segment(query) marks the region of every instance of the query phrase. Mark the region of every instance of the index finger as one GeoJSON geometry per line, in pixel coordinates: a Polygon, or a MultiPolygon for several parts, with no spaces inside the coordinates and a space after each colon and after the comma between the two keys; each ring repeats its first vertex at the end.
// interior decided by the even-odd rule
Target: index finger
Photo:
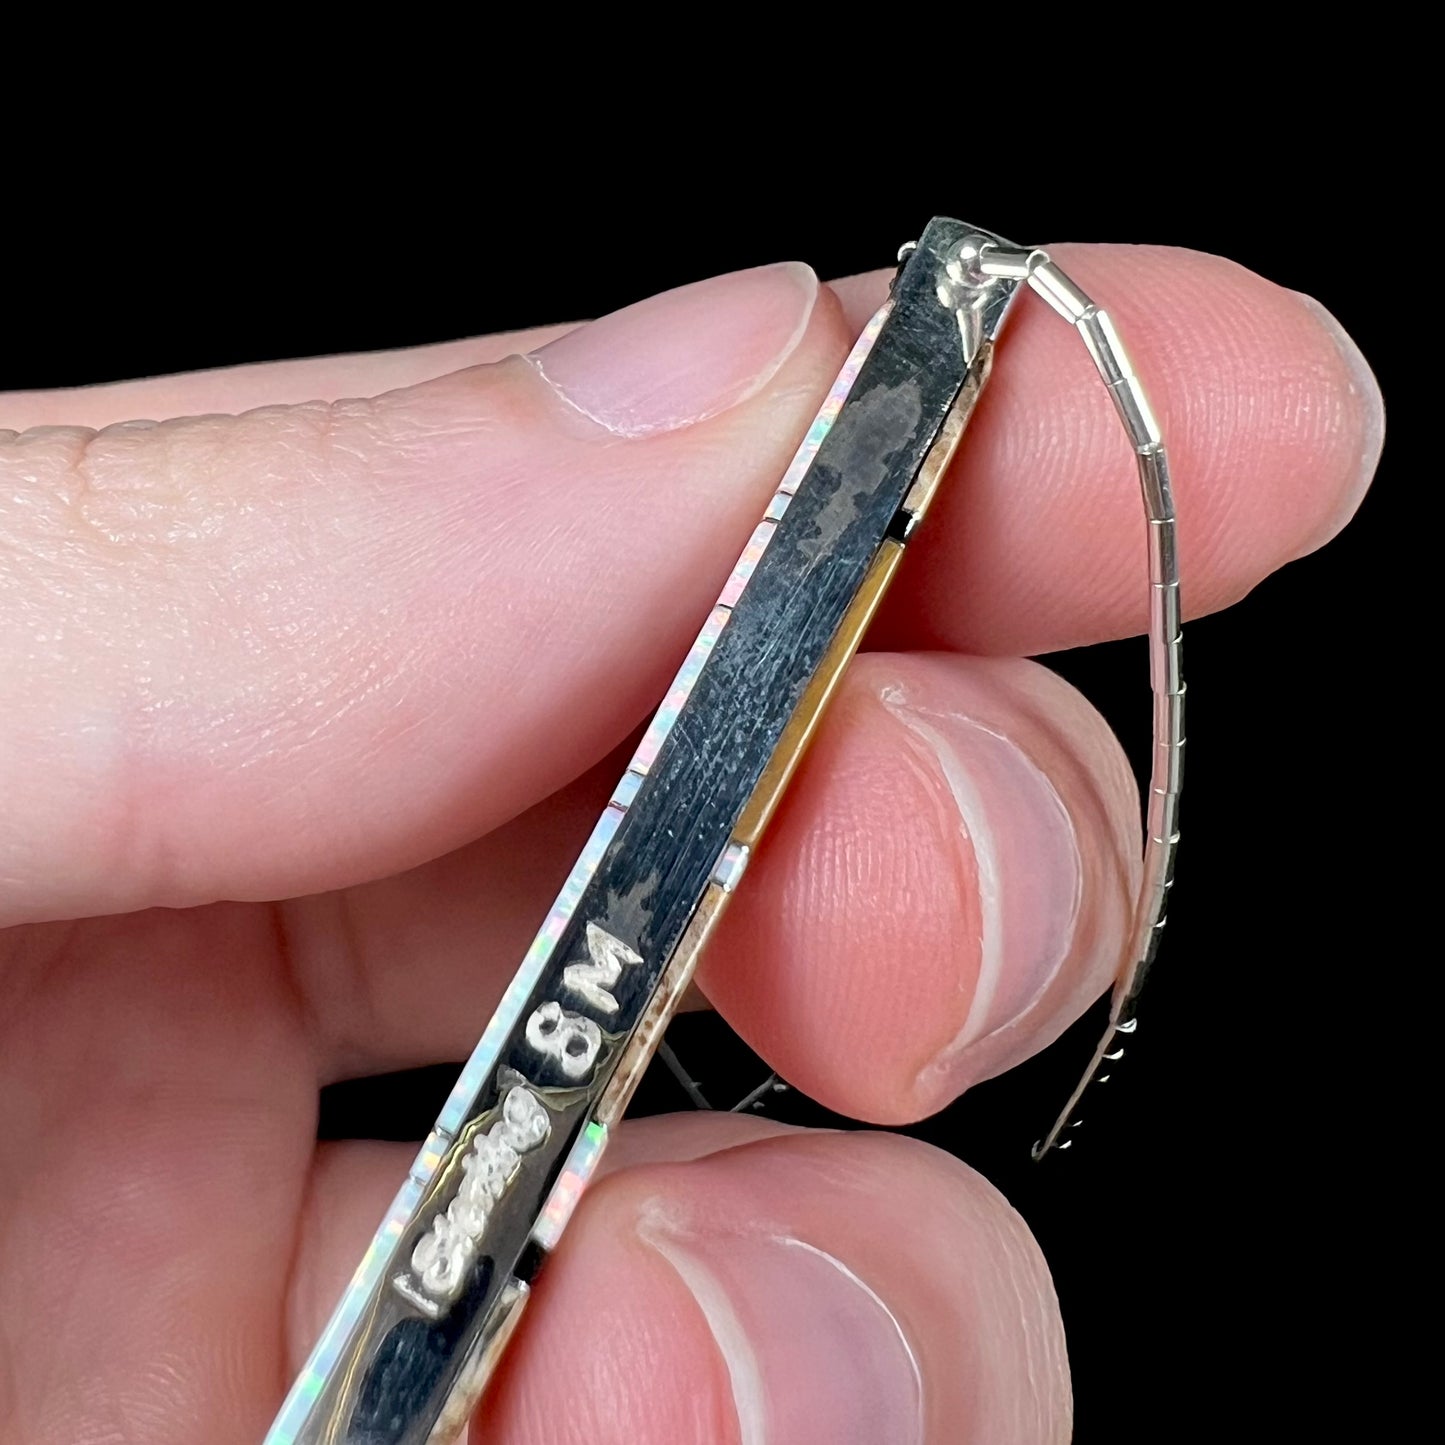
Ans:
{"type": "MultiPolygon", "coordinates": [[[[0,841],[19,917],[291,895],[398,871],[479,835],[551,792],[618,743],[656,701],[656,688],[707,612],[848,344],[840,307],[791,268],[777,268],[663,297],[570,336],[544,367],[479,367],[366,403],[289,407],[90,435],[71,431],[0,440],[7,628],[1,633],[11,807],[0,841]],[[611,428],[548,387],[559,366],[627,413],[611,428]],[[648,400],[667,415],[640,430],[630,409],[648,400]],[[385,787],[355,788],[357,767],[385,787]]],[[[1184,597],[1194,612],[1223,604],[1336,530],[1355,507],[1379,444],[1382,409],[1369,373],[1308,302],[1226,262],[1187,251],[1099,247],[1068,250],[1065,262],[1118,317],[1170,437],[1182,521],[1184,597]]],[[[982,652],[1039,651],[1137,630],[1145,597],[1142,522],[1117,426],[1074,338],[1050,316],[1021,307],[963,454],[908,567],[885,627],[893,646],[941,642],[982,652]]],[[[307,363],[311,394],[336,396],[333,363],[307,363]]]]}
{"type": "MultiPolygon", "coordinates": [[[[1223,258],[1171,247],[1063,244],[1052,252],[1115,315],[1160,411],[1176,472],[1189,613],[1196,616],[1234,603],[1275,568],[1324,544],[1353,516],[1374,472],[1384,440],[1384,406],[1369,364],[1340,324],[1314,299],[1272,284],[1223,258]]],[[[907,570],[878,635],[890,646],[941,645],[994,654],[1043,652],[1143,631],[1148,618],[1138,579],[1142,547],[1129,458],[1082,348],[1040,303],[1017,307],[1006,341],[1007,359],[988,389],[929,528],[917,545],[928,561],[907,570]]],[[[160,417],[375,394],[538,347],[573,328],[554,325],[415,348],[278,362],[69,390],[0,395],[0,426],[106,425],[136,416],[160,417]]],[[[854,333],[883,300],[891,271],[878,271],[833,282],[854,333]]]]}

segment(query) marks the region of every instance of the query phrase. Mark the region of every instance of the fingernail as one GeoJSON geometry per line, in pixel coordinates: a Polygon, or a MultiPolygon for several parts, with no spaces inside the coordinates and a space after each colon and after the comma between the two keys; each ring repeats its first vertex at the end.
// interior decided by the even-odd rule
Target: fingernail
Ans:
{"type": "Polygon", "coordinates": [[[729,274],[682,287],[645,300],[575,330],[533,353],[530,360],[561,398],[577,411],[617,435],[635,437],[673,430],[706,420],[760,392],[802,340],[818,294],[818,280],[811,269],[799,263],[784,263],[729,274]]]}
{"type": "Polygon", "coordinates": [[[1083,867],[1075,825],[1050,779],[1017,744],[992,727],[964,715],[931,707],[896,685],[885,690],[883,700],[936,764],[942,785],[940,802],[956,816],[963,861],[974,870],[979,904],[972,947],[978,973],[960,1025],[948,1044],[920,1073],[916,1086],[921,1097],[940,1106],[970,1083],[969,1058],[972,1047],[1023,1018],[1060,971],[1072,947],[1082,894],[1083,867]]]}
{"type": "Polygon", "coordinates": [[[1314,297],[1297,292],[1296,296],[1330,338],[1343,364],[1349,390],[1358,410],[1360,435],[1357,465],[1328,524],[1328,531],[1312,545],[1317,546],[1332,538],[1350,519],[1358,508],[1376,471],[1382,450],[1385,432],[1385,407],[1378,381],[1358,345],[1336,318],[1314,297]]]}
{"type": "Polygon", "coordinates": [[[793,1237],[763,1233],[691,1234],[658,1215],[643,1220],[641,1235],[675,1270],[703,1314],[728,1371],[737,1413],[741,1445],[787,1445],[800,1441],[825,1441],[832,1445],[922,1445],[924,1437],[923,1385],[915,1353],[898,1319],[871,1286],[831,1254],[793,1237]]]}

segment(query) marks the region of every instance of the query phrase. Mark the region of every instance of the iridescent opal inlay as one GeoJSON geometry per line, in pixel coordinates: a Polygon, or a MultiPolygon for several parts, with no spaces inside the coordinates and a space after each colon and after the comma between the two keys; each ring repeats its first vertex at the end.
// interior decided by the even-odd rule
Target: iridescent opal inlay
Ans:
{"type": "Polygon", "coordinates": [[[608,1140],[608,1130],[600,1123],[590,1122],[577,1139],[532,1232],[532,1238],[548,1251],[554,1248],[580,1200],[582,1194],[597,1168],[608,1140]]]}
{"type": "Polygon", "coordinates": [[[735,889],[747,866],[751,850],[747,844],[730,843],[720,857],[713,873],[713,879],[727,893],[735,889]]]}

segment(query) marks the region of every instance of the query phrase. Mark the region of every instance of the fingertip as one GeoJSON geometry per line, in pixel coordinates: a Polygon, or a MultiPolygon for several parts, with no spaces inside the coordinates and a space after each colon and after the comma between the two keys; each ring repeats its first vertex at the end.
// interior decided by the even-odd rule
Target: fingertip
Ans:
{"type": "Polygon", "coordinates": [[[515,1445],[572,1445],[583,1439],[599,1445],[673,1445],[686,1440],[742,1445],[729,1377],[703,1309],[665,1257],[645,1241],[640,1230],[650,1192],[666,1188],[673,1165],[652,1165],[600,1181],[588,1194],[538,1284],[515,1341],[489,1391],[483,1413],[487,1439],[515,1445]],[[559,1381],[557,1361],[567,1360],[566,1385],[559,1381]]]}
{"type": "Polygon", "coordinates": [[[1295,556],[1303,556],[1332,540],[1352,519],[1370,488],[1383,449],[1386,427],[1385,403],[1379,383],[1365,355],[1341,323],[1322,303],[1304,292],[1290,292],[1302,308],[1313,317],[1320,330],[1333,345],[1340,375],[1329,387],[1331,394],[1340,397],[1342,431],[1355,457],[1355,468],[1341,470],[1342,485],[1333,503],[1323,514],[1318,531],[1307,538],[1295,556]]]}
{"type": "MultiPolygon", "coordinates": [[[[938,1439],[993,1445],[1029,1445],[1066,1439],[1071,1410],[1067,1369],[1056,1299],[1042,1258],[1024,1223],[989,1183],[951,1157],[914,1141],[882,1134],[794,1133],[731,1148],[686,1165],[655,1167],[620,1176],[613,1203],[696,1305],[726,1374],[730,1402],[741,1440],[826,1440],[831,1445],[919,1444],[938,1439]]],[[[693,1128],[705,1135],[712,1121],[696,1117],[693,1128]]]]}
{"type": "Polygon", "coordinates": [[[810,266],[788,261],[707,279],[648,298],[565,334],[527,358],[564,406],[616,436],[636,438],[690,427],[759,394],[796,351],[807,333],[819,294],[819,281],[810,266]]]}
{"type": "Polygon", "coordinates": [[[934,1112],[975,1081],[1000,1072],[1050,1042],[1108,984],[1126,931],[1137,847],[1134,781],[1103,719],[1068,685],[1031,662],[872,652],[858,657],[702,967],[704,988],[741,1034],[791,1082],[836,1110],[877,1123],[904,1123],[934,1112]]]}
{"type": "MultiPolygon", "coordinates": [[[[1060,244],[1049,252],[1114,319],[1160,421],[1168,449],[1177,510],[1183,602],[1190,617],[1216,611],[1240,599],[1271,572],[1334,536],[1357,507],[1378,457],[1384,422],[1378,389],[1354,346],[1317,305],[1225,258],[1173,247],[1060,244]]],[[[1016,302],[970,432],[914,549],[919,554],[885,609],[880,635],[891,645],[940,645],[996,655],[1030,655],[1145,631],[1149,617],[1143,519],[1129,446],[1078,335],[1033,296],[1016,302]]]]}
{"type": "MultiPolygon", "coordinates": [[[[1112,314],[1161,417],[1171,462],[1179,520],[1183,593],[1187,615],[1200,616],[1237,602],[1270,573],[1336,534],[1353,514],[1377,462],[1383,417],[1378,388],[1352,341],[1320,305],[1224,256],[1167,246],[1063,244],[1050,250],[1112,314]]],[[[1052,365],[1080,379],[1077,401],[1072,384],[1058,403],[1085,446],[1100,482],[1094,522],[1080,514],[1075,546],[1097,547],[1099,559],[1110,561],[1139,534],[1129,468],[1103,463],[1106,454],[1125,455],[1113,413],[1099,402],[1091,366],[1067,328],[1054,325],[1050,345],[1074,353],[1067,363],[1055,355],[1052,365]]],[[[1143,630],[1144,604],[1139,567],[1116,566],[1101,577],[1097,590],[1111,611],[1139,620],[1098,630],[1100,637],[1143,630]]]]}

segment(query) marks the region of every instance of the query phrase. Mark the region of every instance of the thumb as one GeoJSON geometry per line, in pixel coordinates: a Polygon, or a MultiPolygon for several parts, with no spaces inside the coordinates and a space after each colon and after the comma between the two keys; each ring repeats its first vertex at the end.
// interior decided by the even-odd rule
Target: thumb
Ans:
{"type": "Polygon", "coordinates": [[[848,344],[839,306],[805,266],[780,265],[717,278],[656,297],[566,335],[530,357],[467,370],[379,397],[85,430],[53,427],[0,435],[0,780],[8,805],[0,825],[0,922],[313,892],[406,868],[487,830],[558,787],[621,740],[660,693],[736,557],[848,344]]]}

